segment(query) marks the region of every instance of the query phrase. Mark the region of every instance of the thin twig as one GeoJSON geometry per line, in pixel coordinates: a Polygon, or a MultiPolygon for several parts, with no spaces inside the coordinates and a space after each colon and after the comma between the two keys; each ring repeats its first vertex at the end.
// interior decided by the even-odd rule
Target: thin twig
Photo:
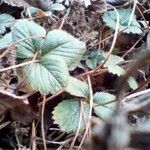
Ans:
{"type": "Polygon", "coordinates": [[[108,70],[107,68],[102,69],[104,68],[101,69],[101,68],[98,70],[96,70],[96,68],[93,70],[91,70],[81,74],[77,75],[76,78],[81,78],[88,75],[91,76],[99,75],[104,73],[109,71],[108,70]]]}
{"type": "Polygon", "coordinates": [[[80,101],[80,114],[78,127],[74,138],[71,144],[70,149],[71,150],[72,150],[76,140],[78,136],[80,131],[80,127],[81,125],[83,112],[82,107],[83,109],[82,104],[83,106],[82,101],[80,101]]]}
{"type": "Polygon", "coordinates": [[[130,95],[126,97],[121,101],[124,102],[124,103],[129,101],[136,97],[140,96],[147,93],[150,93],[150,89],[146,89],[146,90],[141,91],[130,95]]]}
{"type": "MultiPolygon", "coordinates": [[[[56,141],[52,141],[46,140],[47,145],[48,144],[52,144],[63,145],[67,143],[73,139],[71,138],[69,139],[68,139],[64,141],[58,141],[60,142],[56,141]]],[[[42,139],[38,137],[34,137],[37,138],[35,139],[41,141],[42,139]]]]}
{"type": "Polygon", "coordinates": [[[12,122],[8,121],[6,122],[5,122],[1,124],[0,125],[0,130],[4,128],[10,124],[12,122]]]}
{"type": "MultiPolygon", "coordinates": [[[[90,102],[90,106],[89,115],[88,122],[87,123],[85,132],[82,139],[78,148],[78,150],[80,150],[82,146],[86,136],[91,126],[92,111],[93,105],[93,94],[91,82],[90,76],[87,76],[89,86],[90,96],[90,100],[89,98],[90,102]]],[[[91,139],[91,134],[90,137],[91,139]]]]}
{"type": "Polygon", "coordinates": [[[33,119],[32,126],[32,133],[31,140],[32,146],[32,150],[36,150],[36,141],[34,137],[36,137],[35,124],[34,120],[33,119]]]}
{"type": "MultiPolygon", "coordinates": [[[[31,18],[24,18],[22,19],[16,19],[9,21],[2,21],[1,24],[6,23],[15,23],[21,20],[30,21],[31,19],[31,18]]],[[[45,15],[41,16],[43,15],[32,17],[32,19],[33,20],[45,17],[51,17],[51,16],[57,19],[60,19],[58,17],[53,14],[47,15],[48,14],[45,15]]],[[[44,13],[43,10],[42,12],[44,13]]]]}
{"type": "Polygon", "coordinates": [[[21,145],[18,135],[18,129],[16,129],[15,132],[15,137],[17,142],[18,148],[18,150],[22,150],[20,149],[24,146],[22,145],[21,145]]]}
{"type": "Polygon", "coordinates": [[[46,142],[45,138],[45,134],[44,123],[44,118],[45,104],[46,96],[44,93],[43,98],[42,106],[41,115],[41,126],[42,136],[43,142],[44,150],[47,150],[46,142]]]}
{"type": "Polygon", "coordinates": [[[130,19],[129,17],[128,28],[130,26],[133,18],[136,7],[136,6],[138,2],[137,0],[134,0],[133,8],[131,14],[130,19]]]}
{"type": "Polygon", "coordinates": [[[27,65],[38,62],[40,60],[33,60],[35,61],[31,60],[33,61],[29,61],[19,64],[8,67],[0,69],[0,72],[2,72],[6,71],[20,67],[22,67],[26,65],[27,65]]]}
{"type": "MultiPolygon", "coordinates": [[[[145,18],[138,5],[136,6],[138,7],[136,7],[143,19],[147,27],[147,31],[149,29],[149,25],[145,18]]],[[[138,4],[141,6],[142,6],[139,2],[138,4]]]]}
{"type": "Polygon", "coordinates": [[[27,98],[33,94],[35,92],[32,92],[25,94],[22,96],[18,96],[5,90],[0,90],[0,93],[11,97],[15,99],[19,99],[23,100],[27,98]]]}
{"type": "Polygon", "coordinates": [[[69,14],[70,10],[70,8],[68,8],[67,12],[64,16],[62,20],[61,24],[59,28],[59,30],[62,29],[63,26],[65,22],[65,20],[69,14]]]}
{"type": "MultiPolygon", "coordinates": [[[[60,91],[53,95],[49,97],[45,100],[45,104],[46,103],[56,97],[64,92],[64,90],[60,91]]],[[[37,105],[40,106],[42,105],[42,102],[41,102],[37,105]]]]}
{"type": "Polygon", "coordinates": [[[107,54],[107,56],[102,64],[95,69],[97,70],[103,66],[104,66],[104,65],[108,60],[113,50],[114,49],[118,34],[119,30],[119,25],[120,19],[119,18],[119,14],[117,10],[114,6],[110,5],[108,6],[110,6],[115,10],[117,18],[116,26],[113,40],[109,51],[107,54]]]}
{"type": "Polygon", "coordinates": [[[132,51],[135,47],[141,40],[143,37],[140,37],[129,50],[127,50],[125,54],[122,56],[123,58],[129,54],[131,51],[132,53],[132,51]]]}
{"type": "Polygon", "coordinates": [[[104,108],[105,105],[116,102],[118,100],[114,99],[116,100],[112,100],[105,103],[99,104],[93,104],[93,109],[94,107],[103,106],[104,108]]]}
{"type": "MultiPolygon", "coordinates": [[[[15,42],[14,42],[8,46],[1,48],[3,49],[15,46],[15,45],[20,43],[21,42],[25,41],[26,40],[38,38],[44,38],[46,36],[30,36],[23,38],[15,42]]],[[[1,50],[1,49],[0,48],[0,50],[1,50]]]]}

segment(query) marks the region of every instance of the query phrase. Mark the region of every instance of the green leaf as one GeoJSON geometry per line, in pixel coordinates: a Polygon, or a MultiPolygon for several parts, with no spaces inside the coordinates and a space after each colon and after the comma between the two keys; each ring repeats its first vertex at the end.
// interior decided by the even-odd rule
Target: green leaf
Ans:
{"type": "Polygon", "coordinates": [[[82,118],[80,126],[80,130],[81,130],[85,129],[87,121],[88,121],[89,112],[89,108],[90,108],[88,103],[84,102],[83,103],[83,112],[81,112],[82,108],[81,106],[81,102],[79,100],[75,99],[68,99],[70,100],[65,100],[58,104],[58,106],[54,108],[53,115],[54,123],[58,124],[61,129],[62,130],[68,133],[72,132],[76,132],[78,128],[79,124],[80,117],[80,113],[82,113],[82,118]]]}
{"type": "MultiPolygon", "coordinates": [[[[117,65],[119,63],[123,62],[125,60],[121,57],[116,55],[111,54],[106,63],[105,62],[105,67],[109,66],[110,65],[117,65]]],[[[106,56],[108,54],[105,54],[105,58],[106,56]]]]}
{"type": "Polygon", "coordinates": [[[86,64],[88,67],[88,68],[93,69],[97,67],[97,65],[101,63],[103,59],[104,61],[105,57],[104,58],[105,54],[104,51],[100,50],[101,51],[95,50],[87,50],[84,55],[83,54],[82,60],[85,60],[86,64]]]}
{"type": "Polygon", "coordinates": [[[97,64],[97,58],[92,58],[94,59],[87,59],[86,61],[86,65],[91,69],[92,69],[96,68],[97,64]]]}
{"type": "Polygon", "coordinates": [[[14,17],[8,14],[7,14],[3,13],[5,14],[0,14],[0,34],[3,34],[6,30],[6,28],[12,27],[11,26],[13,22],[11,22],[15,20],[15,18],[14,17]]]}
{"type": "MultiPolygon", "coordinates": [[[[117,64],[124,61],[124,59],[123,58],[116,55],[111,54],[104,66],[105,67],[107,67],[109,72],[115,74],[117,74],[119,76],[123,75],[125,71],[124,70],[123,68],[118,65],[117,64]]],[[[106,56],[108,54],[105,54],[105,58],[106,56]]]]}
{"type": "Polygon", "coordinates": [[[64,31],[60,30],[53,30],[48,33],[43,44],[42,51],[42,56],[45,55],[60,56],[67,64],[70,67],[75,64],[79,62],[82,56],[86,49],[85,44],[85,43],[80,41],[76,38],[64,31]]]}
{"type": "Polygon", "coordinates": [[[83,97],[87,99],[89,95],[89,89],[88,85],[84,82],[73,77],[69,77],[69,80],[68,85],[66,89],[66,91],[72,95],[80,97],[83,97]]]}
{"type": "Polygon", "coordinates": [[[138,84],[136,80],[131,76],[130,76],[127,81],[130,87],[130,88],[134,90],[138,88],[138,84]]]}
{"type": "Polygon", "coordinates": [[[53,94],[59,91],[64,89],[67,85],[68,84],[68,80],[69,74],[67,66],[64,62],[60,57],[48,56],[48,57],[46,56],[42,58],[39,63],[35,63],[24,67],[23,70],[27,79],[28,83],[31,85],[34,90],[38,90],[42,93],[47,93],[45,94],[51,93],[53,94]]]}
{"type": "MultiPolygon", "coordinates": [[[[45,40],[42,40],[46,33],[45,29],[38,25],[33,22],[27,21],[23,20],[25,21],[20,21],[15,24],[12,36],[14,41],[18,42],[18,40],[22,40],[18,43],[17,44],[17,57],[19,58],[23,58],[26,60],[25,61],[30,59],[27,58],[33,59],[36,53],[36,59],[40,62],[34,64],[23,67],[23,71],[27,77],[27,80],[35,90],[38,90],[43,93],[51,93],[53,94],[61,90],[63,90],[67,87],[69,78],[68,66],[70,67],[71,63],[74,67],[75,63],[79,62],[81,57],[85,50],[85,44],[64,31],[58,30],[54,30],[49,32],[47,36],[46,35],[45,40]],[[31,37],[37,37],[35,38],[30,39],[32,38],[31,37]]],[[[67,89],[71,94],[83,97],[83,94],[78,87],[72,87],[72,85],[70,85],[67,89]]],[[[84,88],[86,86],[85,83],[80,83],[83,81],[78,81],[76,80],[82,87],[79,88],[84,88]]]]}
{"type": "Polygon", "coordinates": [[[115,108],[116,104],[115,102],[109,103],[110,102],[114,100],[115,100],[116,97],[113,95],[109,93],[103,92],[99,92],[95,93],[93,98],[94,104],[96,104],[96,106],[94,108],[94,110],[97,115],[98,116],[103,119],[105,120],[111,115],[115,108]]]}
{"type": "Polygon", "coordinates": [[[123,68],[117,65],[108,65],[107,67],[109,72],[113,74],[115,74],[119,76],[123,75],[125,72],[123,68]]]}
{"type": "MultiPolygon", "coordinates": [[[[139,24],[134,26],[132,23],[132,26],[130,26],[122,32],[129,34],[131,33],[136,34],[141,34],[142,32],[141,28],[139,24]]],[[[123,27],[122,31],[124,29],[123,27]]],[[[138,23],[138,22],[137,21],[137,23],[138,23]]]]}
{"type": "Polygon", "coordinates": [[[55,3],[50,6],[50,10],[55,11],[61,11],[65,9],[65,7],[61,4],[59,3],[55,3]]]}
{"type": "Polygon", "coordinates": [[[45,29],[37,24],[36,23],[25,20],[19,20],[14,26],[12,37],[14,42],[16,42],[20,40],[23,40],[17,44],[17,57],[20,58],[33,58],[36,52],[37,52],[41,49],[43,40],[42,41],[42,37],[45,37],[46,33],[45,29]],[[35,38],[30,38],[33,37],[35,38]]]}
{"type": "MultiPolygon", "coordinates": [[[[130,26],[128,26],[129,21],[131,16],[131,10],[129,9],[117,9],[117,10],[119,14],[119,20],[120,18],[119,27],[119,31],[123,31],[125,33],[141,34],[142,32],[141,27],[140,29],[140,24],[137,22],[136,17],[137,16],[133,15],[130,26]]],[[[117,23],[117,15],[115,11],[115,10],[111,11],[106,11],[102,17],[103,21],[105,22],[108,27],[110,27],[110,28],[115,30],[117,23]]]]}
{"type": "Polygon", "coordinates": [[[11,43],[12,45],[12,33],[9,33],[7,34],[3,37],[0,39],[0,48],[3,48],[9,46],[11,43]]]}

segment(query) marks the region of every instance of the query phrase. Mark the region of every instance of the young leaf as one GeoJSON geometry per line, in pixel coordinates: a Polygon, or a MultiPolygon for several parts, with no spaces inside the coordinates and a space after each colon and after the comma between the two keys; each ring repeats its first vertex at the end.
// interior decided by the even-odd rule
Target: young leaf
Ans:
{"type": "Polygon", "coordinates": [[[22,21],[18,21],[14,26],[13,32],[12,35],[13,41],[16,42],[20,40],[22,40],[17,46],[17,57],[20,58],[30,58],[34,57],[35,53],[41,49],[42,43],[43,42],[42,37],[45,37],[46,33],[45,29],[37,24],[36,23],[25,20],[20,20],[22,21]]]}
{"type": "MultiPolygon", "coordinates": [[[[119,9],[117,10],[119,14],[120,23],[119,21],[119,31],[121,31],[125,33],[141,34],[142,32],[142,30],[140,28],[140,24],[137,22],[136,17],[137,16],[133,15],[130,26],[128,26],[129,21],[131,16],[131,12],[130,9],[119,9]]],[[[105,22],[107,26],[115,30],[117,23],[117,16],[115,10],[111,11],[109,11],[105,12],[103,16],[102,17],[103,21],[105,22]]]]}
{"type": "Polygon", "coordinates": [[[94,99],[94,104],[98,105],[94,107],[94,110],[97,115],[98,116],[103,119],[106,120],[111,114],[114,110],[115,108],[116,103],[115,102],[109,103],[111,101],[115,100],[115,96],[109,93],[103,92],[97,92],[99,93],[95,93],[94,96],[93,101],[94,99]]]}
{"type": "Polygon", "coordinates": [[[14,20],[16,19],[12,16],[8,14],[3,13],[5,14],[0,14],[0,34],[4,33],[6,30],[6,28],[11,27],[13,19],[14,20]]]}
{"type": "Polygon", "coordinates": [[[87,59],[86,61],[86,65],[91,69],[92,69],[96,68],[97,64],[97,58],[92,58],[94,59],[87,59]]]}
{"type": "Polygon", "coordinates": [[[80,41],[71,35],[64,31],[60,30],[53,30],[48,33],[44,41],[42,49],[42,56],[45,55],[60,56],[67,64],[70,67],[75,64],[79,62],[82,56],[86,49],[85,44],[85,43],[80,41]]]}
{"type": "Polygon", "coordinates": [[[91,51],[86,51],[82,58],[82,60],[85,60],[86,61],[86,65],[91,69],[92,69],[96,68],[98,64],[101,64],[102,60],[106,59],[105,58],[104,55],[105,57],[105,52],[101,50],[102,51],[93,50],[91,51]]]}
{"type": "Polygon", "coordinates": [[[89,89],[88,85],[84,82],[73,77],[69,77],[69,80],[68,85],[66,89],[66,91],[72,95],[80,97],[83,97],[87,99],[89,95],[89,89]]]}
{"type": "Polygon", "coordinates": [[[46,57],[46,56],[42,58],[39,63],[35,63],[28,66],[25,66],[23,69],[24,72],[26,77],[27,77],[27,80],[31,85],[33,89],[38,90],[42,93],[47,93],[45,94],[51,93],[53,94],[59,91],[64,89],[64,87],[66,87],[68,83],[68,80],[69,74],[67,66],[61,58],[57,56],[57,57],[52,56],[46,57]]]}
{"type": "Polygon", "coordinates": [[[53,115],[54,123],[58,124],[61,129],[62,130],[68,133],[72,132],[76,132],[78,128],[79,124],[80,117],[80,113],[82,113],[82,118],[80,126],[80,130],[81,130],[85,129],[89,114],[89,104],[85,102],[83,102],[83,112],[81,112],[82,108],[80,100],[74,99],[68,99],[70,100],[65,100],[60,103],[54,108],[53,115]]]}

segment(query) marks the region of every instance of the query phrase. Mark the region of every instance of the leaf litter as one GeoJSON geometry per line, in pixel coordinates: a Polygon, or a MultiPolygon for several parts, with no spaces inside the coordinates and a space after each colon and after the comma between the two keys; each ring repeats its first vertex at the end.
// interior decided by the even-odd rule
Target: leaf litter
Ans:
{"type": "MultiPolygon", "coordinates": [[[[89,106],[93,107],[91,131],[89,127],[89,136],[82,147],[84,149],[111,149],[112,145],[117,150],[129,148],[138,148],[145,149],[149,147],[150,141],[143,138],[150,139],[150,133],[147,127],[150,125],[149,110],[149,73],[149,57],[150,37],[149,28],[150,20],[149,16],[150,12],[150,2],[147,0],[134,1],[118,0],[102,0],[74,1],[72,0],[58,1],[55,6],[53,1],[45,1],[48,5],[45,7],[44,0],[34,1],[23,0],[19,1],[15,0],[10,1],[4,0],[0,0],[0,20],[3,19],[0,23],[0,100],[0,148],[5,149],[43,149],[47,149],[77,149],[81,147],[80,143],[83,137],[89,115],[89,106]],[[73,36],[74,40],[79,40],[86,44],[86,51],[84,55],[80,49],[75,58],[74,54],[70,59],[68,52],[64,55],[68,56],[68,61],[72,61],[73,58],[78,59],[82,56],[79,63],[73,65],[68,74],[74,77],[72,81],[70,76],[69,76],[70,84],[65,90],[65,86],[59,91],[50,93],[46,93],[46,102],[43,116],[42,113],[43,93],[35,88],[27,84],[28,74],[24,75],[21,71],[22,66],[18,69],[17,65],[31,61],[36,58],[41,59],[41,53],[36,49],[34,56],[30,61],[30,57],[16,59],[19,43],[21,50],[20,57],[27,48],[30,53],[34,48],[42,48],[31,45],[31,40],[34,44],[38,44],[34,38],[25,40],[20,38],[15,41],[10,37],[14,30],[13,27],[19,20],[29,21],[31,20],[43,27],[46,33],[57,30],[64,30],[64,35],[67,32],[73,36]],[[119,15],[119,29],[117,34],[116,41],[111,54],[109,54],[117,24],[117,12],[119,15]],[[95,95],[91,95],[88,86],[87,76],[90,76],[92,90],[95,95]],[[99,94],[95,103],[91,106],[90,101],[97,93],[99,94]],[[45,137],[43,138],[43,130],[41,130],[41,116],[43,118],[45,137]],[[77,132],[79,127],[79,121],[81,124],[81,131],[77,132]],[[124,137],[120,142],[116,142],[120,137],[124,137]],[[105,133],[112,131],[109,136],[105,133]],[[106,95],[108,95],[108,99],[104,100],[106,95]],[[99,93],[107,93],[104,95],[99,93]],[[110,94],[113,98],[109,98],[110,94]],[[76,137],[75,142],[72,141],[76,137]],[[140,143],[140,145],[134,143],[140,143]]],[[[33,70],[33,76],[30,81],[31,83],[40,74],[33,70]]],[[[59,55],[64,54],[60,52],[61,46],[58,50],[59,55]]],[[[43,83],[33,84],[39,87],[43,83]]],[[[51,88],[55,89],[56,82],[51,88]]],[[[42,81],[44,74],[39,78],[42,81]]],[[[43,88],[46,88],[46,81],[43,88]]],[[[67,60],[62,60],[62,64],[67,60]]],[[[54,71],[55,67],[50,69],[54,71]]],[[[52,74],[56,76],[56,72],[52,74]]],[[[76,43],[71,46],[74,47],[76,43]]]]}

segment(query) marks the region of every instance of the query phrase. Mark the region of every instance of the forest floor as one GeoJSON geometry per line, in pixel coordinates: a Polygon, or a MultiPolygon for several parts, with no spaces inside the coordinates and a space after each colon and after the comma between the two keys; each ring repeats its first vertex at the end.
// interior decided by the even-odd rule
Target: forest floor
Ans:
{"type": "Polygon", "coordinates": [[[55,149],[81,149],[120,150],[135,149],[150,150],[150,44],[150,0],[58,0],[57,2],[50,0],[35,0],[31,1],[25,0],[1,0],[0,3],[0,149],[38,150],[55,149]]]}

